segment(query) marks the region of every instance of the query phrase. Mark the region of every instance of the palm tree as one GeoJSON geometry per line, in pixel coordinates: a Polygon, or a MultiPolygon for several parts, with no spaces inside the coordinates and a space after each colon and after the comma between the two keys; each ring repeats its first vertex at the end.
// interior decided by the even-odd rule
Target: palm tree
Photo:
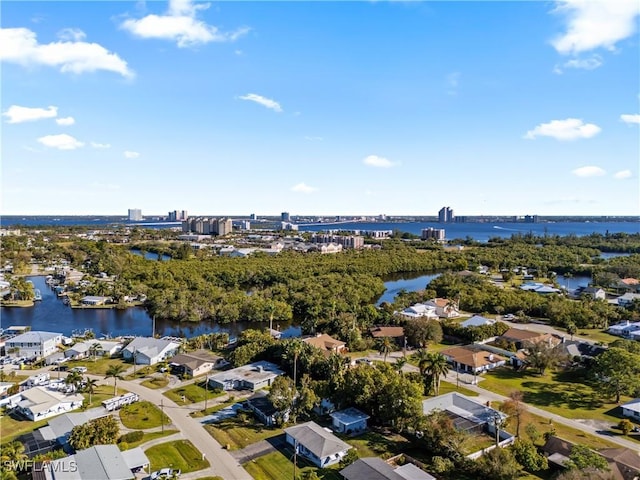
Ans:
{"type": "Polygon", "coordinates": [[[85,379],[84,393],[85,392],[89,393],[89,406],[92,402],[92,395],[97,387],[97,384],[98,380],[96,379],[91,379],[87,376],[85,379]]]}
{"type": "Polygon", "coordinates": [[[76,391],[79,385],[82,381],[82,376],[80,372],[76,371],[71,371],[67,376],[63,382],[67,385],[72,385],[76,391]]]}
{"type": "Polygon", "coordinates": [[[385,337],[377,339],[376,345],[378,352],[383,356],[385,363],[389,353],[393,350],[393,346],[391,341],[389,337],[385,337]]]}
{"type": "Polygon", "coordinates": [[[403,375],[403,367],[407,364],[407,360],[406,357],[398,357],[395,362],[393,366],[396,371],[401,375],[403,375]]]}
{"type": "Polygon", "coordinates": [[[573,341],[573,337],[576,332],[577,334],[577,326],[572,322],[571,322],[567,324],[566,329],[567,333],[569,333],[571,337],[571,341],[573,341]]]}
{"type": "Polygon", "coordinates": [[[94,363],[96,361],[96,357],[98,353],[103,351],[103,348],[101,344],[97,342],[95,342],[89,347],[89,351],[90,355],[92,355],[94,363]]]}
{"type": "Polygon", "coordinates": [[[25,449],[24,445],[18,441],[14,441],[3,445],[0,451],[0,459],[4,465],[5,462],[17,462],[26,459],[27,455],[24,453],[25,449]]]}
{"type": "Polygon", "coordinates": [[[413,355],[413,357],[417,362],[419,370],[421,376],[425,376],[426,367],[429,361],[429,352],[425,349],[421,348],[416,351],[413,355]]]}
{"type": "Polygon", "coordinates": [[[114,364],[109,367],[106,372],[105,379],[112,377],[114,378],[114,397],[117,393],[117,379],[123,380],[122,374],[126,368],[120,364],[114,364]]]}
{"type": "Polygon", "coordinates": [[[433,386],[435,395],[439,395],[440,380],[441,376],[445,376],[449,371],[449,366],[446,357],[439,353],[428,353],[428,360],[425,369],[425,374],[431,378],[431,385],[433,386]]]}
{"type": "Polygon", "coordinates": [[[297,377],[297,362],[299,355],[303,353],[305,345],[302,341],[296,339],[290,342],[285,348],[286,350],[283,356],[289,358],[293,358],[293,372],[294,388],[295,388],[297,377]]]}

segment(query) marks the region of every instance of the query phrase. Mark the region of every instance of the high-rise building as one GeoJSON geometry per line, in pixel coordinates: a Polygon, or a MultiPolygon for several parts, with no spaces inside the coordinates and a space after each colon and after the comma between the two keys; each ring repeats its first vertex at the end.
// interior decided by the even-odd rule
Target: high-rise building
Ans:
{"type": "Polygon", "coordinates": [[[129,209],[128,212],[128,217],[129,221],[139,221],[143,220],[142,212],[141,209],[129,209]]]}
{"type": "Polygon", "coordinates": [[[445,241],[445,229],[440,229],[428,228],[423,230],[422,228],[421,235],[422,240],[435,240],[439,242],[445,241]]]}
{"type": "Polygon", "coordinates": [[[233,227],[231,218],[192,217],[182,222],[182,231],[185,233],[193,233],[201,235],[210,235],[223,236],[231,233],[233,227]]]}
{"type": "Polygon", "coordinates": [[[256,221],[254,220],[258,219],[256,218],[256,214],[254,213],[253,213],[251,214],[250,215],[250,220],[256,221]]]}
{"type": "Polygon", "coordinates": [[[282,212],[281,215],[281,221],[284,222],[290,222],[290,216],[289,212],[282,212]]]}
{"type": "Polygon", "coordinates": [[[525,223],[538,223],[538,215],[525,215],[524,220],[525,223]]]}
{"type": "Polygon", "coordinates": [[[447,206],[448,207],[443,207],[439,210],[438,215],[438,219],[439,223],[446,223],[453,222],[454,220],[454,214],[453,209],[447,206]]]}
{"type": "Polygon", "coordinates": [[[187,219],[188,217],[188,212],[185,210],[173,210],[175,211],[168,212],[168,220],[171,221],[183,221],[187,219]]]}

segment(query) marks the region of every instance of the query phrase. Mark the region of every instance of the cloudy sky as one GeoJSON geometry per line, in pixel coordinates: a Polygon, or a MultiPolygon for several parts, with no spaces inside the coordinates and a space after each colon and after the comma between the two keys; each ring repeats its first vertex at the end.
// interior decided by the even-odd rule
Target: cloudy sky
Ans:
{"type": "Polygon", "coordinates": [[[450,205],[457,214],[639,215],[640,104],[639,3],[633,0],[538,2],[194,2],[177,0],[169,2],[3,2],[0,53],[2,64],[2,213],[7,214],[125,214],[128,208],[140,208],[148,215],[186,208],[191,214],[272,215],[285,210],[295,214],[435,214],[442,205],[450,205]]]}

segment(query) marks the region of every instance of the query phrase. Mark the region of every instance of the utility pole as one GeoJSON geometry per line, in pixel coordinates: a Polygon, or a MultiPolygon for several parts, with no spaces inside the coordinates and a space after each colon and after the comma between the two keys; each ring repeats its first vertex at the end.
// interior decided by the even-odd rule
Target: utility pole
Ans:
{"type": "Polygon", "coordinates": [[[161,430],[163,434],[164,432],[164,413],[163,404],[163,400],[162,398],[160,403],[161,409],[161,430]]]}
{"type": "Polygon", "coordinates": [[[133,349],[133,373],[135,377],[136,371],[136,356],[137,350],[135,346],[133,349]]]}
{"type": "Polygon", "coordinates": [[[208,376],[207,374],[205,381],[205,403],[204,408],[206,414],[207,407],[208,393],[208,376]]]}
{"type": "Polygon", "coordinates": [[[294,439],[294,467],[293,480],[296,480],[297,478],[297,457],[298,443],[296,439],[294,439]]]}
{"type": "Polygon", "coordinates": [[[154,314],[152,324],[152,338],[155,338],[155,322],[156,318],[154,314]]]}

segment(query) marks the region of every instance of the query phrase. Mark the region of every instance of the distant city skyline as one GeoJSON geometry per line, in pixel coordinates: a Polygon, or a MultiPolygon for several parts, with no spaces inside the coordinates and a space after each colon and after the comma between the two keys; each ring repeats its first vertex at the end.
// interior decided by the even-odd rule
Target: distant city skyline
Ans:
{"type": "Polygon", "coordinates": [[[457,217],[485,215],[597,216],[640,215],[640,48],[639,36],[640,3],[635,0],[534,2],[197,2],[174,0],[167,2],[3,2],[0,33],[2,155],[2,215],[124,215],[131,208],[153,215],[181,214],[177,206],[199,216],[222,211],[231,216],[334,215],[436,216],[443,205],[450,205],[457,217]]]}

